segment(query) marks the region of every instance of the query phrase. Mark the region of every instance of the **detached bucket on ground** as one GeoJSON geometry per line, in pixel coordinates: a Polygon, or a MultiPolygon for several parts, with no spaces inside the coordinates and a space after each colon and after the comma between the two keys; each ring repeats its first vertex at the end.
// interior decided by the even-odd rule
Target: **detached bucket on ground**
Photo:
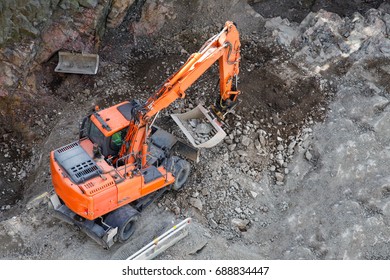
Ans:
{"type": "Polygon", "coordinates": [[[198,105],[197,107],[190,111],[182,114],[172,114],[171,116],[178,125],[193,146],[197,148],[210,148],[216,145],[223,140],[226,135],[220,124],[216,118],[212,118],[209,114],[209,111],[205,109],[202,105],[198,105]]]}
{"type": "Polygon", "coordinates": [[[97,73],[99,62],[99,55],[95,54],[74,53],[64,52],[59,52],[59,60],[54,72],[72,73],[77,74],[90,74],[92,75],[97,73]]]}

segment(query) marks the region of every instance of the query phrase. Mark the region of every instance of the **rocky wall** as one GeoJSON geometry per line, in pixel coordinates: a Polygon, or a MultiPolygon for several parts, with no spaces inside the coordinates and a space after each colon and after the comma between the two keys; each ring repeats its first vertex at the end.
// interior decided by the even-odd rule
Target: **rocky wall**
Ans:
{"type": "Polygon", "coordinates": [[[134,4],[135,0],[15,0],[4,0],[0,4],[0,96],[5,96],[16,89],[24,89],[29,92],[36,90],[34,84],[35,78],[31,76],[32,70],[49,59],[60,50],[79,52],[96,53],[99,46],[100,39],[104,33],[106,26],[113,28],[118,26],[123,20],[128,9],[134,4]]]}

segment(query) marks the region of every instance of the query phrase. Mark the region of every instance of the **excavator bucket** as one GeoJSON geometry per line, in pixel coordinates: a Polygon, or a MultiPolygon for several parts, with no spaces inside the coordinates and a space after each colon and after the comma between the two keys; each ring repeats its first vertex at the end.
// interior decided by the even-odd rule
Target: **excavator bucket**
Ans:
{"type": "Polygon", "coordinates": [[[217,119],[210,116],[209,111],[205,109],[202,105],[199,105],[192,110],[182,114],[172,114],[171,116],[178,125],[192,145],[197,148],[210,148],[216,145],[223,140],[226,134],[222,128],[220,123],[217,119]]]}
{"type": "Polygon", "coordinates": [[[99,60],[99,56],[96,54],[72,53],[66,52],[59,52],[59,60],[54,72],[72,73],[77,74],[96,74],[98,69],[99,60]]]}

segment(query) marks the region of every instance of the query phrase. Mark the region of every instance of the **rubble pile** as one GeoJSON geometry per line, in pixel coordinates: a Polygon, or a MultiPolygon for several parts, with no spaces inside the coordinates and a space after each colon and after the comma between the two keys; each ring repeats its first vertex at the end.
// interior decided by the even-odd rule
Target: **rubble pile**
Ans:
{"type": "Polygon", "coordinates": [[[194,140],[196,144],[201,144],[208,141],[214,136],[216,132],[214,128],[208,122],[205,118],[200,118],[202,119],[196,118],[198,119],[190,119],[183,123],[184,126],[194,139],[194,140]]]}
{"type": "MultiPolygon", "coordinates": [[[[318,90],[326,102],[321,103],[309,110],[300,123],[287,126],[282,111],[279,115],[273,114],[269,118],[249,119],[247,112],[235,116],[234,126],[229,130],[224,142],[216,152],[203,152],[205,167],[195,167],[203,176],[209,169],[212,177],[196,176],[193,180],[201,184],[192,183],[188,192],[188,201],[178,202],[176,198],[166,198],[162,203],[167,206],[173,203],[182,213],[188,202],[196,208],[207,219],[209,226],[228,238],[233,239],[242,237],[242,233],[253,227],[267,228],[275,217],[281,215],[290,209],[289,197],[282,201],[271,195],[281,195],[296,190],[297,186],[288,185],[291,176],[301,178],[300,170],[293,166],[298,157],[314,172],[322,167],[321,149],[314,144],[315,138],[313,127],[318,121],[322,121],[329,109],[327,103],[333,100],[340,85],[348,81],[341,79],[348,69],[352,60],[359,61],[365,57],[387,56],[386,48],[388,41],[386,28],[378,28],[387,24],[388,14],[381,10],[370,10],[365,16],[355,13],[351,20],[323,11],[311,14],[299,25],[281,21],[271,20],[266,27],[270,29],[275,39],[290,55],[284,56],[292,63],[300,68],[301,73],[295,72],[286,73],[286,77],[296,79],[301,75],[312,76],[318,83],[318,90]],[[277,24],[288,24],[289,28],[279,28],[277,24]],[[264,191],[275,184],[271,194],[264,191]],[[241,174],[247,178],[239,183],[241,174]],[[278,35],[284,38],[289,40],[278,40],[278,35]],[[343,41],[333,42],[343,37],[343,41]],[[212,158],[216,159],[208,164],[212,158]],[[337,65],[334,69],[331,64],[337,65]]],[[[324,257],[324,245],[313,254],[319,258],[324,257]]],[[[251,60],[248,72],[256,71],[258,64],[251,60]]],[[[381,93],[380,89],[371,85],[370,91],[381,93]]],[[[286,83],[295,83],[287,79],[286,83]]]]}

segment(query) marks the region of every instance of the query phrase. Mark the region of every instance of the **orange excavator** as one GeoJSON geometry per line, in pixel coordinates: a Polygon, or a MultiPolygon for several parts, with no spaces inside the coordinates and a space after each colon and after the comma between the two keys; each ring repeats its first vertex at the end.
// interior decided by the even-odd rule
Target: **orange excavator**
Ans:
{"type": "Polygon", "coordinates": [[[166,80],[162,87],[145,102],[134,100],[124,102],[102,110],[95,110],[81,122],[79,140],[52,151],[50,155],[51,174],[54,191],[50,198],[56,214],[59,218],[77,226],[105,248],[112,246],[116,241],[126,242],[134,232],[134,224],[142,210],[165,191],[171,189],[178,190],[183,186],[190,174],[190,165],[188,161],[175,155],[173,151],[179,140],[167,131],[154,125],[158,113],[179,98],[184,98],[186,90],[208,69],[217,61],[219,62],[219,85],[220,95],[210,111],[216,119],[223,118],[227,111],[237,104],[239,92],[237,88],[237,76],[239,72],[240,52],[239,34],[234,23],[228,21],[220,32],[209,39],[198,52],[192,54],[183,66],[166,80]]]}

